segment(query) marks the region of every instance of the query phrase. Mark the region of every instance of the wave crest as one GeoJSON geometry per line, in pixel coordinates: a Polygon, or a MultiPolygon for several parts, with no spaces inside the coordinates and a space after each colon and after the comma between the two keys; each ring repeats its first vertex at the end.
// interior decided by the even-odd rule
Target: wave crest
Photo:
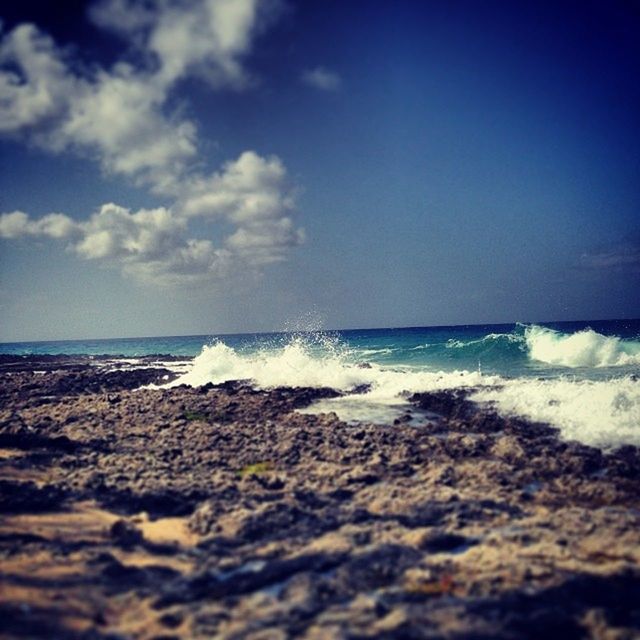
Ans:
{"type": "Polygon", "coordinates": [[[570,334],[564,334],[551,329],[535,325],[525,327],[525,339],[530,359],[549,364],[570,367],[607,367],[640,364],[640,343],[636,341],[623,340],[615,336],[606,336],[598,333],[591,329],[586,329],[570,334]]]}
{"type": "Polygon", "coordinates": [[[203,347],[202,352],[194,359],[191,370],[173,382],[172,385],[186,384],[192,386],[200,386],[211,382],[215,384],[231,380],[250,380],[260,387],[297,386],[330,387],[340,389],[347,389],[366,382],[359,368],[346,366],[345,359],[340,352],[329,345],[321,357],[313,353],[314,349],[297,337],[279,349],[264,349],[251,353],[241,353],[219,341],[211,345],[203,347]]]}

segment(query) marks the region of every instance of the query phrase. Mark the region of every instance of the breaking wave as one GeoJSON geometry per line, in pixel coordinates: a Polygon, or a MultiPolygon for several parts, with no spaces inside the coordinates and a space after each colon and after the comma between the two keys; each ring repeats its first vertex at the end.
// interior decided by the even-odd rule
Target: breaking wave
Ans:
{"type": "Polygon", "coordinates": [[[640,365],[640,340],[625,340],[616,336],[606,336],[588,328],[568,334],[538,325],[517,325],[512,333],[491,333],[476,339],[449,338],[442,346],[441,350],[448,359],[461,361],[465,359],[475,358],[488,365],[507,361],[516,362],[520,360],[546,364],[556,367],[579,368],[598,368],[640,365]]]}
{"type": "Polygon", "coordinates": [[[533,360],[553,365],[569,367],[606,367],[632,365],[640,364],[640,341],[624,340],[615,336],[606,336],[598,333],[591,329],[587,329],[570,334],[566,334],[536,325],[526,327],[524,336],[529,356],[533,360]]]}
{"type": "Polygon", "coordinates": [[[329,348],[321,355],[313,354],[313,350],[300,339],[295,339],[281,348],[262,349],[254,352],[242,353],[219,341],[209,346],[204,346],[201,353],[194,360],[191,370],[171,384],[186,384],[192,386],[200,386],[210,382],[219,383],[231,380],[250,380],[259,387],[294,386],[331,387],[344,390],[362,383],[364,378],[355,367],[344,366],[345,357],[338,350],[329,348]]]}
{"type": "Polygon", "coordinates": [[[249,380],[259,387],[293,386],[330,387],[345,392],[366,384],[370,389],[368,395],[379,397],[392,397],[421,390],[437,388],[467,386],[480,384],[485,379],[478,373],[470,373],[465,371],[437,372],[420,371],[408,366],[383,367],[374,363],[364,363],[360,361],[361,352],[332,344],[323,351],[299,338],[294,338],[291,342],[279,348],[262,349],[252,352],[241,353],[219,341],[209,346],[204,346],[200,355],[195,358],[190,370],[171,383],[172,386],[183,384],[199,386],[209,383],[219,383],[231,380],[249,380]]]}
{"type": "MultiPolygon", "coordinates": [[[[311,412],[334,411],[345,421],[391,422],[409,408],[406,398],[412,393],[465,387],[472,389],[471,399],[482,405],[491,405],[504,415],[518,416],[558,427],[564,437],[603,447],[625,444],[640,444],[640,383],[632,372],[607,379],[579,379],[573,376],[560,375],[546,377],[491,375],[471,370],[433,370],[413,364],[384,364],[362,361],[362,352],[336,339],[308,340],[298,335],[286,343],[251,349],[235,349],[220,341],[204,347],[187,372],[170,384],[197,386],[234,380],[248,380],[258,387],[295,386],[329,387],[350,393],[344,397],[321,401],[311,412]]],[[[510,344],[518,344],[529,358],[564,367],[609,367],[638,362],[638,343],[608,337],[586,330],[568,335],[533,325],[525,328],[518,340],[508,338],[510,344]]],[[[507,340],[497,335],[487,339],[495,343],[507,340]]]]}

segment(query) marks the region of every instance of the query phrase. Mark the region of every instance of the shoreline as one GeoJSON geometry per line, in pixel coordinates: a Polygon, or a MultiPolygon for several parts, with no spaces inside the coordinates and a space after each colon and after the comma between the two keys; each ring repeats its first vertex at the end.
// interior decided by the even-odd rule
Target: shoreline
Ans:
{"type": "Polygon", "coordinates": [[[640,449],[628,445],[611,452],[560,439],[554,428],[501,417],[466,400],[463,390],[415,394],[410,401],[440,418],[426,426],[346,424],[332,414],[304,415],[294,410],[336,393],[330,389],[283,388],[261,391],[242,383],[146,390],[138,388],[173,375],[152,356],[138,358],[154,367],[115,370],[93,366],[97,357],[59,356],[1,357],[0,362],[0,620],[0,637],[120,638],[453,637],[540,638],[546,634],[566,637],[631,638],[640,631],[640,449]]]}

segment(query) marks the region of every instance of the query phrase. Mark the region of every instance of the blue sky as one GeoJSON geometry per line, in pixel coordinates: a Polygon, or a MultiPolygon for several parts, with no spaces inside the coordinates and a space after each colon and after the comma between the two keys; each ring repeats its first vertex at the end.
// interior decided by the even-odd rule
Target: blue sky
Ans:
{"type": "Polygon", "coordinates": [[[160,335],[275,330],[318,323],[331,328],[638,317],[640,313],[640,83],[640,10],[632,2],[260,2],[251,0],[180,2],[66,2],[64,15],[28,0],[4,12],[0,59],[0,340],[160,335]]]}

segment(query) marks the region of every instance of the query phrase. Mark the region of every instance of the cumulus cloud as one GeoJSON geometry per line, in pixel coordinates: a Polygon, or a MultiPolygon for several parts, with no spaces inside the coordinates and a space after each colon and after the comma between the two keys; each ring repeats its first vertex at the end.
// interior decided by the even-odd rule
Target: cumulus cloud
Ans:
{"type": "Polygon", "coordinates": [[[90,13],[92,19],[99,26],[113,30],[150,58],[157,67],[155,78],[159,84],[169,85],[187,74],[198,75],[208,80],[215,86],[226,85],[241,89],[250,83],[250,77],[241,61],[250,50],[253,38],[278,16],[282,7],[278,0],[208,0],[185,2],[170,2],[159,0],[141,3],[137,0],[104,0],[93,7],[90,13]]]}
{"type": "Polygon", "coordinates": [[[56,213],[49,214],[38,220],[32,221],[27,214],[21,211],[13,211],[15,212],[0,214],[0,238],[4,238],[11,239],[23,236],[44,236],[57,239],[71,237],[74,233],[77,227],[76,223],[70,218],[64,214],[56,213]]]}
{"type": "Polygon", "coordinates": [[[162,284],[170,284],[187,280],[201,280],[208,277],[219,277],[225,274],[224,267],[230,263],[230,253],[223,249],[216,249],[211,241],[186,238],[187,222],[163,206],[152,210],[142,209],[135,212],[110,202],[104,205],[85,222],[79,225],[79,232],[73,248],[82,258],[119,263],[125,272],[147,281],[162,284]]]}
{"type": "Polygon", "coordinates": [[[294,225],[294,192],[281,159],[247,151],[209,175],[202,171],[198,156],[197,125],[177,112],[167,113],[167,102],[177,82],[190,76],[206,80],[213,88],[241,90],[250,87],[253,79],[242,63],[252,49],[255,38],[278,14],[282,5],[276,0],[152,0],[142,3],[132,0],[102,0],[89,11],[94,24],[117,33],[126,42],[126,57],[107,69],[77,65],[50,37],[31,24],[20,24],[0,39],[0,134],[16,137],[54,153],[71,152],[95,158],[105,173],[123,176],[171,200],[165,207],[134,211],[112,203],[103,205],[87,220],[79,223],[58,212],[36,220],[19,211],[0,215],[0,238],[39,236],[66,240],[80,257],[115,264],[137,277],[165,282],[220,277],[233,266],[258,266],[283,259],[288,249],[302,242],[305,234],[294,225]],[[222,222],[232,228],[216,247],[209,239],[189,238],[189,223],[196,218],[211,222],[222,222]]]}
{"type": "Polygon", "coordinates": [[[90,86],[85,86],[78,92],[68,110],[66,119],[51,133],[50,142],[54,148],[90,149],[96,152],[104,170],[109,173],[130,176],[140,185],[149,185],[157,193],[171,193],[187,169],[189,161],[197,155],[195,123],[185,120],[165,117],[161,109],[166,99],[165,94],[141,77],[128,65],[121,64],[110,72],[100,72],[90,86]]]}
{"type": "Polygon", "coordinates": [[[0,237],[8,239],[29,236],[47,237],[63,240],[82,258],[119,265],[125,272],[146,281],[162,284],[220,278],[244,266],[257,267],[283,260],[289,249],[302,243],[305,233],[293,223],[294,197],[287,184],[286,170],[277,157],[263,158],[252,151],[247,151],[207,179],[200,177],[185,187],[185,196],[172,206],[134,211],[113,203],[104,204],[84,222],[76,222],[64,214],[54,213],[35,220],[22,211],[0,214],[0,237]],[[224,222],[232,229],[217,248],[210,240],[189,238],[189,224],[195,217],[211,222],[224,222]]]}
{"type": "Polygon", "coordinates": [[[33,24],[23,24],[16,27],[0,41],[0,133],[18,133],[62,115],[68,104],[69,95],[75,93],[75,80],[70,74],[61,52],[50,37],[40,32],[33,24]]]}
{"type": "Polygon", "coordinates": [[[286,169],[278,157],[263,158],[251,150],[241,154],[237,160],[227,163],[221,173],[215,173],[208,178],[197,178],[187,185],[182,207],[186,216],[198,216],[214,218],[222,216],[240,224],[258,219],[278,217],[282,212],[293,209],[293,195],[286,190],[286,169]]]}
{"type": "Polygon", "coordinates": [[[292,218],[295,208],[295,192],[288,184],[286,170],[280,159],[274,156],[265,159],[251,150],[241,154],[237,160],[227,163],[222,171],[207,178],[198,178],[187,185],[183,198],[179,204],[181,214],[188,218],[197,217],[214,221],[223,219],[238,228],[226,241],[226,246],[236,255],[241,255],[253,264],[264,264],[282,260],[288,248],[301,244],[304,239],[304,231],[295,227],[292,218]]]}
{"type": "MultiPolygon", "coordinates": [[[[21,136],[33,144],[55,152],[68,150],[95,156],[105,172],[129,177],[160,192],[168,192],[187,169],[189,163],[197,154],[195,123],[175,114],[166,114],[164,108],[174,83],[188,72],[188,65],[171,65],[175,72],[168,74],[163,66],[153,65],[151,60],[139,66],[120,61],[110,69],[95,68],[91,74],[82,74],[74,69],[60,48],[34,25],[21,24],[4,37],[0,46],[0,131],[21,136]]],[[[177,17],[173,28],[188,27],[193,16],[187,11],[177,17]]],[[[147,10],[151,16],[164,16],[167,11],[163,4],[147,10]]],[[[112,5],[121,3],[102,3],[105,11],[112,5]]],[[[226,68],[230,65],[223,55],[222,65],[226,68]]],[[[200,59],[203,63],[211,61],[206,56],[200,59]]],[[[202,1],[188,6],[201,7],[202,1]]]]}
{"type": "Polygon", "coordinates": [[[150,210],[143,209],[133,213],[129,209],[110,203],[102,206],[87,222],[80,225],[82,236],[75,248],[80,255],[89,259],[116,258],[140,260],[149,260],[158,259],[174,249],[180,235],[185,229],[184,222],[175,218],[168,209],[162,207],[150,210]]]}
{"type": "Polygon", "coordinates": [[[302,82],[309,86],[322,91],[336,92],[341,88],[342,80],[338,74],[320,66],[313,69],[307,70],[302,74],[302,82]]]}
{"type": "Polygon", "coordinates": [[[249,262],[255,265],[262,265],[283,260],[285,252],[289,247],[302,244],[305,238],[304,230],[296,228],[292,220],[286,217],[272,220],[257,222],[242,227],[227,239],[227,245],[236,255],[240,255],[249,262]]]}

